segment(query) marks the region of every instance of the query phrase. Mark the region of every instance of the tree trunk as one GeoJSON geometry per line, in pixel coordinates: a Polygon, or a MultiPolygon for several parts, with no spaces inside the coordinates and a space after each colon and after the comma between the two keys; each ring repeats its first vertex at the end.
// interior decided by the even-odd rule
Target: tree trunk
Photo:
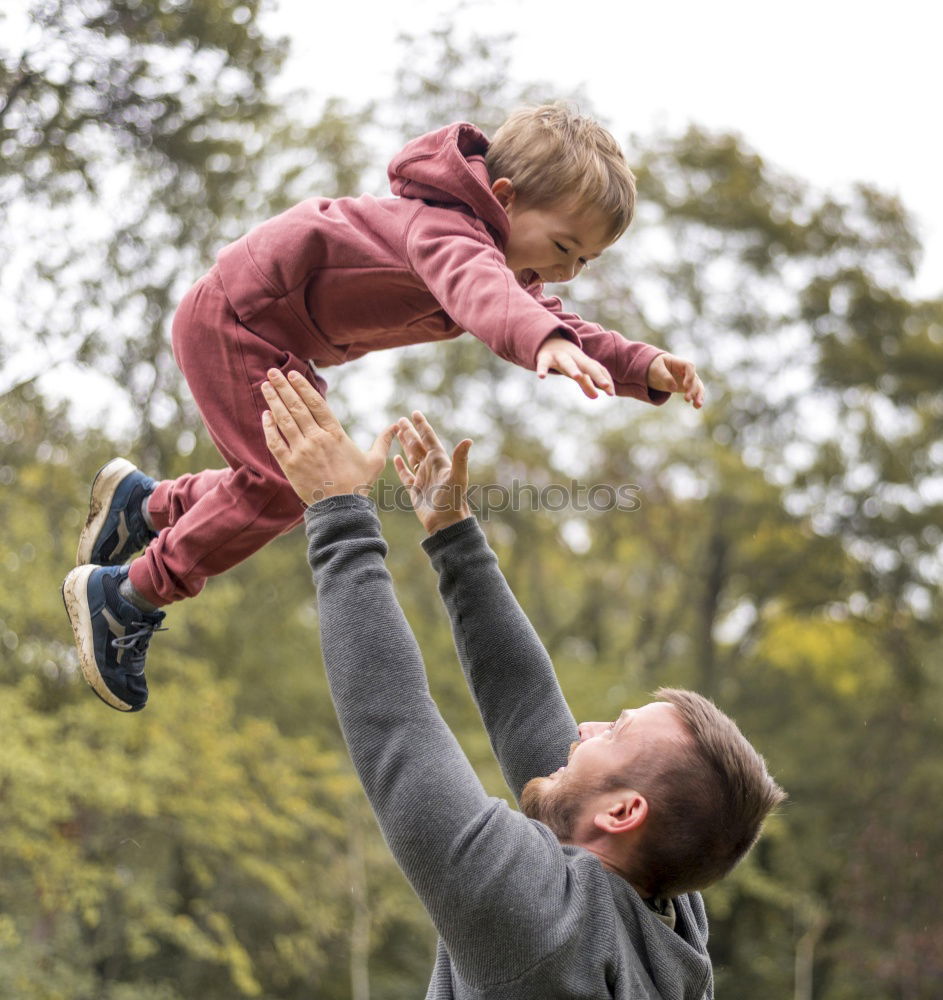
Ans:
{"type": "Polygon", "coordinates": [[[826,928],[828,921],[826,914],[820,910],[815,910],[800,915],[806,929],[797,942],[795,951],[794,1000],[813,1000],[813,979],[815,950],[826,928]]]}
{"type": "Polygon", "coordinates": [[[370,915],[368,898],[363,825],[359,803],[353,803],[348,811],[347,861],[351,888],[351,898],[352,918],[350,936],[350,966],[351,1000],[369,1000],[370,995],[369,972],[370,930],[370,915]]]}

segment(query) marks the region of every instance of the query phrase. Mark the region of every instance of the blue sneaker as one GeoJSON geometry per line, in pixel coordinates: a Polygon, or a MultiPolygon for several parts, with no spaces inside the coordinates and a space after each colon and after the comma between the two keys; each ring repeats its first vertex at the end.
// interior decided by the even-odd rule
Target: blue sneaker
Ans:
{"type": "Polygon", "coordinates": [[[97,474],[92,485],[88,517],[80,537],[76,559],[76,566],[91,564],[103,566],[121,565],[147,545],[158,534],[147,526],[142,509],[142,504],[158,483],[142,473],[124,458],[116,458],[104,465],[97,474]]]}
{"type": "Polygon", "coordinates": [[[62,586],[62,596],[72,625],[83,675],[98,696],[110,706],[121,711],[140,711],[147,702],[148,692],[144,671],[147,648],[153,632],[159,629],[165,615],[162,611],[144,612],[123,598],[117,590],[129,572],[127,567],[100,567],[87,565],[77,567],[68,574],[62,586]]]}

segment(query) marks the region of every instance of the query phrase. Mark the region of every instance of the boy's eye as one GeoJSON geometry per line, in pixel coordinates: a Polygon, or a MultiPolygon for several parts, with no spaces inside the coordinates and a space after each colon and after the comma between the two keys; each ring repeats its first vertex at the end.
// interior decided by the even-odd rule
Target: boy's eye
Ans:
{"type": "MultiPolygon", "coordinates": [[[[567,247],[555,240],[553,242],[557,249],[565,255],[569,255],[570,251],[567,247]]],[[[581,268],[585,269],[589,267],[589,263],[587,259],[583,257],[579,257],[578,263],[581,268]]]]}

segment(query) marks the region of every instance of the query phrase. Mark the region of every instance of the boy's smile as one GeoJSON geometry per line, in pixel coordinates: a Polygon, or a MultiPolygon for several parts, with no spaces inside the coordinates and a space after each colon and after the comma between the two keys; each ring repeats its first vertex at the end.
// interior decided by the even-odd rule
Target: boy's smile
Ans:
{"type": "Polygon", "coordinates": [[[599,212],[566,202],[531,208],[517,200],[511,182],[506,178],[499,178],[492,186],[493,192],[506,211],[510,222],[510,231],[505,253],[507,265],[519,278],[527,270],[536,272],[543,282],[563,282],[571,280],[592,260],[596,259],[613,242],[606,221],[599,212]]]}

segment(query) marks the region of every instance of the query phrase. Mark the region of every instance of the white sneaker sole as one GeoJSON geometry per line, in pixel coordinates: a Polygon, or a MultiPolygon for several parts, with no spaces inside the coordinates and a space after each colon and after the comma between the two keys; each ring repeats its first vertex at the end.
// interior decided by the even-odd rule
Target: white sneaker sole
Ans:
{"type": "Polygon", "coordinates": [[[95,542],[106,521],[115,492],[125,477],[137,469],[133,464],[122,458],[116,458],[105,464],[97,473],[91,488],[89,511],[85,525],[82,530],[77,548],[76,565],[81,566],[91,563],[92,553],[95,542]]]}
{"type": "Polygon", "coordinates": [[[91,616],[87,598],[87,583],[90,575],[97,567],[90,565],[82,565],[70,571],[62,586],[62,595],[66,610],[69,616],[78,652],[80,664],[84,678],[101,700],[113,708],[127,712],[134,711],[133,707],[112,693],[105,683],[98,669],[95,656],[91,616]]]}

